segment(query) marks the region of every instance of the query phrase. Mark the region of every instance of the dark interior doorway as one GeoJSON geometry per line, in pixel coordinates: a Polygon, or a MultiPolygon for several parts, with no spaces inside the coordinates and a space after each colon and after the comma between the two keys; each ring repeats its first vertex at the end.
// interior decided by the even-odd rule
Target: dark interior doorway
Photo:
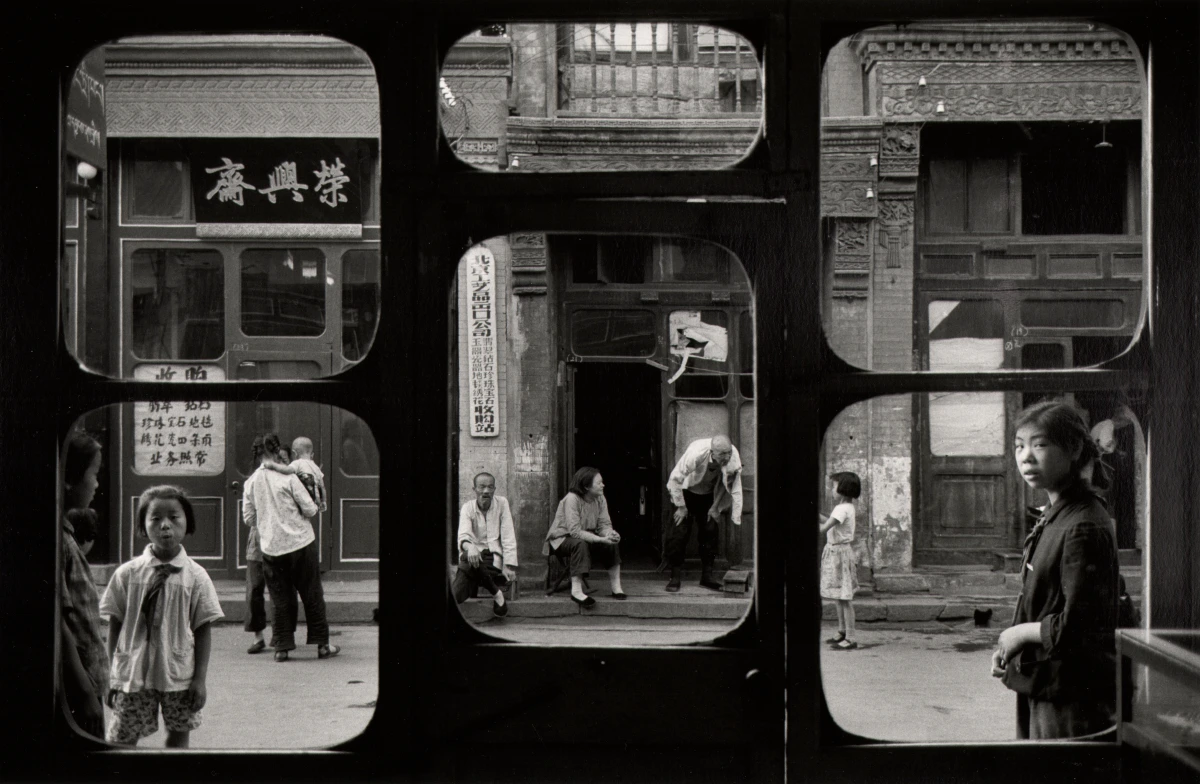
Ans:
{"type": "Polygon", "coordinates": [[[574,382],[575,451],[574,470],[587,464],[599,469],[606,487],[605,494],[614,526],[622,536],[621,553],[628,567],[636,568],[656,566],[660,555],[661,402],[660,397],[661,372],[643,363],[583,363],[577,366],[574,382]]]}

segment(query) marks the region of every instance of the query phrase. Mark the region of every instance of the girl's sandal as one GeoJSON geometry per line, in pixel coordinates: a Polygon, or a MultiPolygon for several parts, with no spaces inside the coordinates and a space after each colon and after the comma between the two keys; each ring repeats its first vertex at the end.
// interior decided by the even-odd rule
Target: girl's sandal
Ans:
{"type": "Polygon", "coordinates": [[[837,635],[834,637],[826,639],[825,642],[831,644],[838,644],[845,640],[846,636],[844,631],[839,631],[837,635]]]}
{"type": "Polygon", "coordinates": [[[858,643],[853,641],[847,640],[843,640],[836,645],[837,649],[846,650],[852,650],[858,648],[858,643]]]}
{"type": "Polygon", "coordinates": [[[279,650],[274,653],[274,658],[275,662],[285,662],[289,660],[288,651],[284,650],[279,650]]]}
{"type": "Polygon", "coordinates": [[[335,657],[340,651],[340,647],[335,645],[318,646],[318,659],[325,659],[335,657]]]}

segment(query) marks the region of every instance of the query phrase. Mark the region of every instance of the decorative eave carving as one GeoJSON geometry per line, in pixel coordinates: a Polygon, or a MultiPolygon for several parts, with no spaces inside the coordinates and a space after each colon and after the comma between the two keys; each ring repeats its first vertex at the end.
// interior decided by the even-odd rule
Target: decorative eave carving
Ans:
{"type": "Polygon", "coordinates": [[[506,120],[509,162],[521,170],[629,170],[719,168],[738,162],[753,146],[762,126],[759,118],[606,118],[592,117],[546,118],[509,116],[506,120]]]}
{"type": "Polygon", "coordinates": [[[509,236],[510,255],[510,267],[512,274],[512,290],[514,295],[543,295],[547,293],[548,287],[547,273],[548,267],[548,253],[545,233],[518,233],[509,236]]]}
{"type": "Polygon", "coordinates": [[[881,61],[917,61],[930,63],[959,60],[964,61],[1075,61],[1120,60],[1136,62],[1137,54],[1123,35],[1088,23],[1058,22],[981,22],[961,23],[946,22],[872,28],[855,36],[855,50],[868,68],[881,61]]]}
{"type": "Polygon", "coordinates": [[[877,87],[877,111],[885,120],[932,121],[958,121],[1140,119],[1143,111],[1144,81],[1137,54],[1122,35],[1081,23],[974,23],[970,25],[945,23],[869,30],[859,34],[854,46],[877,87]]]}
{"type": "Polygon", "coordinates": [[[126,39],[106,46],[107,103],[106,114],[110,137],[223,137],[250,136],[304,137],[378,137],[380,133],[378,84],[368,57],[354,46],[319,36],[166,36],[126,39]]]}
{"type": "Polygon", "coordinates": [[[858,218],[839,218],[835,223],[834,241],[835,247],[832,296],[840,298],[864,298],[868,296],[870,283],[871,249],[871,220],[858,218]]]}
{"type": "Polygon", "coordinates": [[[822,123],[821,152],[821,216],[874,217],[877,208],[875,194],[878,189],[880,138],[883,126],[879,118],[826,118],[822,123]]]}

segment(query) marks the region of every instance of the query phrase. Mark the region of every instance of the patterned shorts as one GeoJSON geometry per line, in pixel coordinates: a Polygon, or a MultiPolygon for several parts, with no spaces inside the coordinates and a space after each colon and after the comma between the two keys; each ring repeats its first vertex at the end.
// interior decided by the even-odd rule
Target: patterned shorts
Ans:
{"type": "Polygon", "coordinates": [[[106,734],[106,740],[111,743],[134,744],[141,738],[153,735],[158,729],[158,714],[160,704],[165,726],[170,731],[188,731],[200,728],[202,719],[200,710],[192,711],[188,690],[166,692],[149,689],[130,693],[118,692],[114,696],[113,717],[106,734]]]}

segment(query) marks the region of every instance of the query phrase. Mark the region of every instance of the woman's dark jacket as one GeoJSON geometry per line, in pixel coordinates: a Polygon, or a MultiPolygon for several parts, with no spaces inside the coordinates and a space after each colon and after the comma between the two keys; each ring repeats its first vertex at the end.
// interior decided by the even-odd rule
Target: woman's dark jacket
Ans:
{"type": "Polygon", "coordinates": [[[1041,645],[1025,646],[1015,660],[1009,662],[1003,681],[1009,688],[1032,699],[1061,703],[1082,701],[1110,705],[1115,701],[1116,666],[1114,633],[1117,619],[1119,569],[1115,538],[1115,526],[1099,499],[1092,492],[1080,487],[1064,492],[1057,503],[1047,508],[1027,540],[1022,568],[1023,587],[1012,624],[1039,622],[1041,645]]]}

